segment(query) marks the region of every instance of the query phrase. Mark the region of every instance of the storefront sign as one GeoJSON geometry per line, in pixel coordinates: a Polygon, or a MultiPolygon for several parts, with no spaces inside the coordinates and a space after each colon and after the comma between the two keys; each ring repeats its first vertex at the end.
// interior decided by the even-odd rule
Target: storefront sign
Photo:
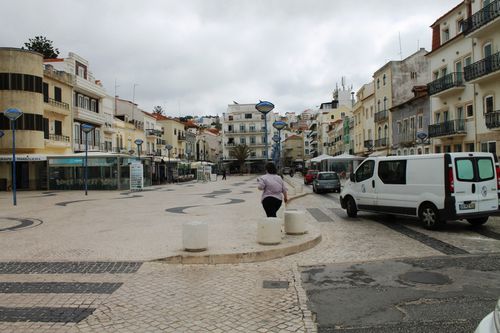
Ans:
{"type": "MultiPolygon", "coordinates": [[[[16,161],[26,162],[46,161],[47,159],[45,155],[25,154],[16,154],[16,161]]],[[[14,159],[12,155],[0,155],[0,162],[10,162],[14,159]]]]}
{"type": "Polygon", "coordinates": [[[143,189],[143,166],[141,163],[137,162],[135,163],[131,163],[130,166],[130,190],[133,191],[139,191],[143,189]]]}

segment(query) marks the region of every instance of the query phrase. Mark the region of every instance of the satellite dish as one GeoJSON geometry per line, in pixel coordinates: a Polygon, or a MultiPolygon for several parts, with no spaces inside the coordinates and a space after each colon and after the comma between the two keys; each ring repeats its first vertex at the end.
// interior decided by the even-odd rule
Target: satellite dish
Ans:
{"type": "Polygon", "coordinates": [[[427,133],[423,132],[418,132],[416,135],[418,139],[422,140],[422,141],[426,139],[428,137],[427,133]]]}

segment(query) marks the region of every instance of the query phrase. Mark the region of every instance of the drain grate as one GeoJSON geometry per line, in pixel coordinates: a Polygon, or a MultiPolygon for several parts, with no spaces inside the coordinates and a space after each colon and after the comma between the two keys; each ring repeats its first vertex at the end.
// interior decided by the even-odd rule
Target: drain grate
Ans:
{"type": "Polygon", "coordinates": [[[95,308],[60,307],[48,307],[18,308],[0,307],[0,322],[42,322],[77,323],[86,318],[94,312],[95,308]]]}
{"type": "Polygon", "coordinates": [[[119,288],[123,283],[95,283],[73,282],[0,282],[0,293],[55,293],[89,294],[111,294],[119,288]]]}
{"type": "Polygon", "coordinates": [[[141,267],[142,262],[0,262],[0,274],[101,274],[105,273],[116,274],[123,273],[121,274],[134,273],[141,267]]]}
{"type": "Polygon", "coordinates": [[[264,280],[263,283],[263,288],[266,289],[287,289],[289,286],[289,281],[280,281],[264,280]]]}

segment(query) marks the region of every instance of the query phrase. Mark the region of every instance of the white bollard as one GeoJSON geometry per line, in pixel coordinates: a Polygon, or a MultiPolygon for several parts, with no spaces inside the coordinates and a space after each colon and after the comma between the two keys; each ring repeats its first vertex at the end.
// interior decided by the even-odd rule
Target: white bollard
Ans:
{"type": "Polygon", "coordinates": [[[257,228],[257,242],[264,245],[272,245],[279,244],[282,238],[281,233],[282,220],[278,218],[271,217],[267,217],[259,220],[257,228]]]}
{"type": "Polygon", "coordinates": [[[305,212],[303,211],[294,210],[294,211],[289,210],[285,212],[285,230],[286,234],[293,234],[297,235],[299,234],[303,234],[307,232],[305,222],[305,212]]]}
{"type": "Polygon", "coordinates": [[[183,225],[183,246],[186,251],[194,252],[198,252],[205,251],[208,247],[208,225],[206,222],[194,221],[192,222],[185,222],[183,225]]]}

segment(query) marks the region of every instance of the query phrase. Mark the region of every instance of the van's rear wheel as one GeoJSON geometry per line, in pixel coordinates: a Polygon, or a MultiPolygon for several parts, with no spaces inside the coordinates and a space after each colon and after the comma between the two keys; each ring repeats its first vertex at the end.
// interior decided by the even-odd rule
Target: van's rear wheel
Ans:
{"type": "Polygon", "coordinates": [[[485,217],[477,218],[473,218],[467,219],[468,222],[474,226],[479,226],[484,224],[488,221],[488,217],[487,216],[485,217]]]}
{"type": "Polygon", "coordinates": [[[348,216],[353,218],[357,216],[357,209],[356,204],[353,198],[352,197],[348,197],[346,203],[346,211],[348,216]]]}
{"type": "Polygon", "coordinates": [[[427,229],[434,230],[438,228],[444,224],[444,221],[440,219],[438,211],[436,207],[432,204],[428,203],[424,203],[421,207],[419,212],[419,216],[420,220],[425,228],[427,229]]]}

